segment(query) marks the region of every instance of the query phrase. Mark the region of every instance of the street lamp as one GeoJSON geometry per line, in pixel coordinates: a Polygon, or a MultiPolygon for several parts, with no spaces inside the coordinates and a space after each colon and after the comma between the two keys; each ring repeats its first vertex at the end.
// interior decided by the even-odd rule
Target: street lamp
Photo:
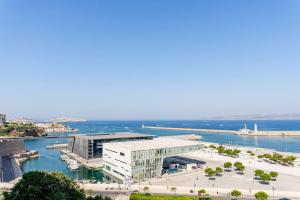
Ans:
{"type": "Polygon", "coordinates": [[[274,194],[275,188],[276,187],[272,186],[273,196],[274,199],[274,194]]]}

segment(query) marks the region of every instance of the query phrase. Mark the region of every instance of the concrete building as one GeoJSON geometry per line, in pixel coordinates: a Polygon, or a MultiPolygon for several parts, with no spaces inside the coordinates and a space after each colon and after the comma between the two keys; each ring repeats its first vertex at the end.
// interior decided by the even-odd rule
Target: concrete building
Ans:
{"type": "Polygon", "coordinates": [[[0,138],[0,157],[6,156],[10,156],[23,153],[26,151],[23,139],[19,138],[0,138]]]}
{"type": "Polygon", "coordinates": [[[80,135],[72,136],[72,137],[68,139],[68,146],[67,148],[69,153],[73,153],[87,160],[97,158],[102,158],[103,156],[103,145],[104,143],[115,142],[130,141],[143,140],[149,140],[153,139],[153,136],[149,135],[133,133],[125,132],[124,133],[120,132],[121,133],[104,134],[84,135],[80,135]]]}
{"type": "Polygon", "coordinates": [[[157,177],[161,176],[163,167],[163,162],[165,158],[172,156],[199,150],[204,146],[198,142],[194,141],[190,141],[181,139],[176,139],[160,137],[161,138],[154,138],[153,140],[145,141],[118,142],[112,143],[105,143],[103,146],[103,153],[104,171],[114,177],[123,182],[129,182],[143,180],[157,177]]]}
{"type": "Polygon", "coordinates": [[[0,114],[0,125],[7,123],[6,122],[6,115],[4,114],[0,114]]]}
{"type": "Polygon", "coordinates": [[[16,138],[0,138],[0,182],[9,182],[21,176],[22,176],[22,172],[19,166],[16,162],[15,158],[11,157],[12,156],[26,152],[23,140],[24,139],[16,138]]]}

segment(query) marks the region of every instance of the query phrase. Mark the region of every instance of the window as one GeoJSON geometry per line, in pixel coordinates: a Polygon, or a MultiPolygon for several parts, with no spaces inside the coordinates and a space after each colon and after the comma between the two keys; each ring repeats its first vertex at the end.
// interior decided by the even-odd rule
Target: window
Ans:
{"type": "Polygon", "coordinates": [[[121,152],[120,153],[121,156],[125,156],[125,153],[121,152]]]}

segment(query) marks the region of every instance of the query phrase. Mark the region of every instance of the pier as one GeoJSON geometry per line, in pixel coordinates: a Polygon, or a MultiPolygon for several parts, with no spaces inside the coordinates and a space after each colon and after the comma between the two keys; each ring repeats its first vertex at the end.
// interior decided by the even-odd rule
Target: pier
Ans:
{"type": "Polygon", "coordinates": [[[68,145],[69,144],[62,143],[64,144],[54,144],[46,146],[47,149],[66,149],[68,145]]]}
{"type": "Polygon", "coordinates": [[[162,130],[166,130],[183,131],[191,131],[200,132],[217,133],[221,133],[238,134],[239,132],[240,131],[228,130],[211,129],[206,129],[190,128],[180,128],[168,127],[152,126],[143,126],[144,128],[153,129],[162,130]]]}

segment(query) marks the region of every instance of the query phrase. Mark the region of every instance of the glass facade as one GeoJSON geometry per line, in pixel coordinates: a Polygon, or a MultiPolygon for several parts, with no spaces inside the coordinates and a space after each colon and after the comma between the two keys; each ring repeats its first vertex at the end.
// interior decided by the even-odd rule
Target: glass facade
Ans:
{"type": "Polygon", "coordinates": [[[164,158],[175,155],[190,152],[199,150],[202,146],[203,145],[193,145],[195,146],[177,147],[166,148],[156,149],[146,150],[132,151],[132,164],[131,162],[132,168],[132,179],[137,180],[142,180],[157,177],[161,175],[163,163],[164,158]]]}

